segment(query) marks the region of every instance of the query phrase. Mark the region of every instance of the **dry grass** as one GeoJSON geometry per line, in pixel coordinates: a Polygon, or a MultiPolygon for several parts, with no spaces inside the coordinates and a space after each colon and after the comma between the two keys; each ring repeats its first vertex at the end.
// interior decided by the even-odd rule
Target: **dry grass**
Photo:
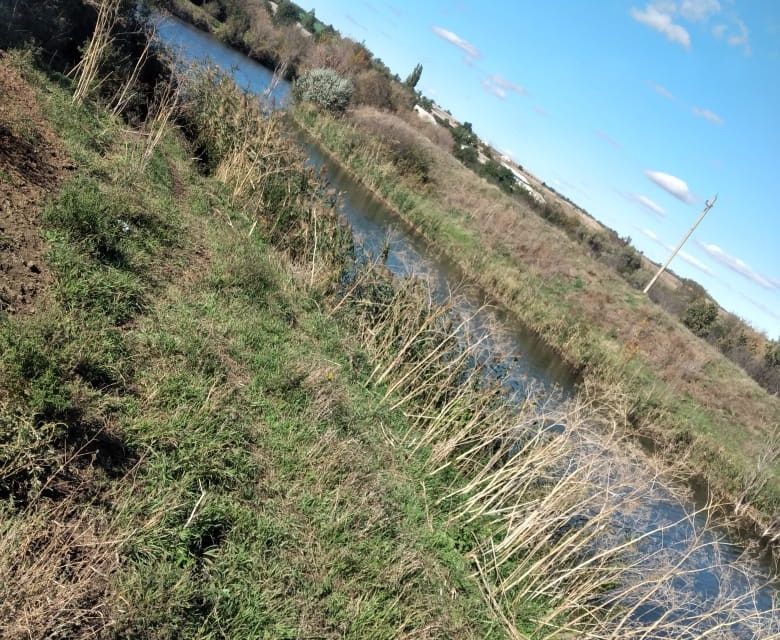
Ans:
{"type": "Polygon", "coordinates": [[[76,76],[77,84],[73,94],[74,103],[81,104],[96,91],[100,84],[99,77],[101,66],[111,46],[113,38],[112,33],[118,21],[119,15],[119,0],[91,0],[90,4],[96,7],[98,12],[96,26],[91,39],[82,58],[79,63],[74,69],[76,76]]]}
{"type": "Polygon", "coordinates": [[[490,381],[475,363],[480,344],[469,339],[468,319],[452,314],[457,303],[434,304],[424,285],[412,279],[384,287],[382,271],[371,264],[339,303],[356,315],[360,339],[377,363],[368,381],[382,390],[385,403],[406,413],[413,424],[400,444],[411,451],[427,451],[430,475],[454,474],[451,498],[457,500],[451,519],[468,523],[488,521],[491,533],[476,540],[472,558],[486,596],[514,638],[529,630],[538,638],[566,637],[566,632],[589,638],[643,638],[774,637],[779,631],[776,605],[755,606],[755,600],[767,596],[750,560],[724,561],[722,535],[704,521],[715,505],[690,514],[666,477],[649,467],[624,434],[634,404],[618,390],[594,389],[567,404],[543,403],[531,392],[520,405],[509,404],[497,381],[490,381]],[[712,571],[721,583],[707,595],[693,585],[695,576],[712,571]],[[668,510],[660,520],[654,511],[659,505],[668,510]]]}
{"type": "Polygon", "coordinates": [[[59,503],[37,502],[21,513],[3,514],[0,529],[0,629],[4,638],[12,639],[35,638],[95,637],[110,627],[113,602],[112,577],[119,567],[119,549],[130,532],[123,530],[101,510],[85,508],[74,497],[59,503]]]}

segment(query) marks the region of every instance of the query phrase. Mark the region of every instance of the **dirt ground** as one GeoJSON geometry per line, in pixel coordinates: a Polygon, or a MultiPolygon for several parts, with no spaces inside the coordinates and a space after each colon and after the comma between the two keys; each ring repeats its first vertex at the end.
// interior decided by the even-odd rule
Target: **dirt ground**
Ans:
{"type": "Polygon", "coordinates": [[[41,234],[40,221],[41,210],[48,196],[56,190],[73,166],[55,136],[42,117],[34,91],[10,64],[5,54],[0,50],[0,312],[15,313],[32,313],[51,277],[44,261],[45,245],[41,234]]]}

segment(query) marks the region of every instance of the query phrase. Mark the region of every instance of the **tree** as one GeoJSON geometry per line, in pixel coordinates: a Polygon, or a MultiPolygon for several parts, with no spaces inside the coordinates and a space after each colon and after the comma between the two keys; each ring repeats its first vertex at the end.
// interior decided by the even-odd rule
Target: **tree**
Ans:
{"type": "Polygon", "coordinates": [[[629,275],[638,270],[641,266],[641,258],[634,248],[630,244],[630,237],[627,244],[622,249],[618,258],[618,271],[624,275],[629,275]]]}
{"type": "Polygon", "coordinates": [[[481,172],[485,177],[499,186],[503,190],[508,193],[512,193],[516,185],[516,180],[514,175],[510,169],[490,159],[483,165],[481,172]]]}
{"type": "Polygon", "coordinates": [[[472,128],[472,124],[469,122],[465,122],[452,130],[452,134],[457,147],[466,146],[471,146],[475,147],[478,142],[478,139],[472,128]]]}
{"type": "Polygon", "coordinates": [[[706,299],[702,298],[692,303],[687,310],[683,322],[694,334],[700,337],[704,337],[709,334],[718,317],[718,306],[706,299]]]}
{"type": "Polygon", "coordinates": [[[421,64],[418,63],[410,74],[405,81],[405,85],[411,89],[414,89],[420,80],[423,68],[421,64]]]}
{"type": "Polygon", "coordinates": [[[296,5],[288,0],[280,0],[277,6],[277,9],[274,15],[274,22],[281,25],[286,24],[293,24],[299,22],[301,10],[296,5]]]}
{"type": "Polygon", "coordinates": [[[316,21],[315,10],[311,9],[309,12],[305,13],[301,21],[302,26],[311,33],[314,33],[316,29],[316,21]]]}
{"type": "Polygon", "coordinates": [[[308,102],[333,113],[341,113],[345,111],[351,100],[354,90],[352,82],[348,79],[341,76],[332,69],[319,68],[306,71],[295,83],[293,89],[293,96],[297,102],[308,102]]]}
{"type": "Polygon", "coordinates": [[[766,365],[771,368],[774,367],[780,370],[780,340],[775,341],[770,341],[767,343],[764,357],[766,365]]]}

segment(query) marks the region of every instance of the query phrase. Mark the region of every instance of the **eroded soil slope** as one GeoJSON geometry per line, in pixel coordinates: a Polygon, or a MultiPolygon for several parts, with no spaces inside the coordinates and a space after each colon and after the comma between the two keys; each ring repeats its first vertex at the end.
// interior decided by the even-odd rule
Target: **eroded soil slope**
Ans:
{"type": "Polygon", "coordinates": [[[18,72],[7,61],[0,51],[0,310],[12,313],[29,313],[33,311],[41,293],[50,279],[43,257],[45,248],[39,224],[42,207],[48,195],[55,191],[72,166],[56,137],[41,115],[34,93],[18,72]]]}

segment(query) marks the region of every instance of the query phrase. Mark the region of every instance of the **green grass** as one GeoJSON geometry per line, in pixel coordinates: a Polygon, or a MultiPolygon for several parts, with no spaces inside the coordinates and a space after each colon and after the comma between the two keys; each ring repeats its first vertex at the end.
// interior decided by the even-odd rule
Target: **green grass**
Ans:
{"type": "Polygon", "coordinates": [[[403,416],[381,408],[376,391],[363,387],[370,366],[348,331],[320,310],[318,300],[294,281],[277,254],[241,214],[232,209],[221,185],[196,171],[188,148],[170,134],[143,175],[133,171],[125,149],[138,142],[123,124],[94,109],[72,106],[65,84],[56,85],[26,66],[24,72],[37,89],[45,112],[79,167],[43,213],[44,230],[55,280],[36,316],[0,318],[0,484],[3,545],[29,529],[28,546],[16,546],[12,570],[0,564],[0,600],[35,612],[29,626],[0,606],[0,626],[14,622],[18,637],[84,636],[97,627],[105,637],[198,638],[396,637],[407,634],[481,638],[504,637],[484,602],[465,557],[474,535],[468,525],[447,525],[448,503],[439,503],[451,479],[444,474],[429,479],[424,466],[425,452],[410,458],[391,443],[409,428],[403,416]],[[76,545],[77,552],[55,543],[45,567],[36,565],[42,540],[52,540],[57,526],[92,527],[111,553],[98,555],[99,546],[76,545]],[[101,559],[86,577],[70,566],[84,555],[101,559]],[[37,585],[47,585],[46,597],[32,598],[37,585]]]}

